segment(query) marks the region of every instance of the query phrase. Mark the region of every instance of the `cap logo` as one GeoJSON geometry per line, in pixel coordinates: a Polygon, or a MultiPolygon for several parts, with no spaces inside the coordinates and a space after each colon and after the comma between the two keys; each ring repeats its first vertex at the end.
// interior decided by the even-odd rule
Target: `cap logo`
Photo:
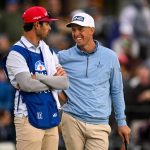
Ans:
{"type": "Polygon", "coordinates": [[[32,19],[37,20],[41,18],[41,16],[37,16],[32,19]]]}
{"type": "Polygon", "coordinates": [[[46,16],[48,16],[48,13],[46,12],[43,14],[46,16]]]}
{"type": "Polygon", "coordinates": [[[82,21],[83,22],[84,21],[84,17],[80,16],[76,16],[71,20],[74,21],[82,21]]]}

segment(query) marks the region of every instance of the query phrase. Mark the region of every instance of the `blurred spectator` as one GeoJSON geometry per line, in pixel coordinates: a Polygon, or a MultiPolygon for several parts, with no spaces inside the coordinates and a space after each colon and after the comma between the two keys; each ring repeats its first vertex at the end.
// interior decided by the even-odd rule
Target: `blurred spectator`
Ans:
{"type": "Polygon", "coordinates": [[[134,120],[148,119],[150,116],[150,70],[146,63],[142,63],[137,69],[137,74],[130,82],[131,88],[130,97],[130,101],[128,101],[128,105],[127,105],[129,112],[130,121],[132,122],[134,120]]]}
{"type": "Polygon", "coordinates": [[[0,37],[0,62],[3,58],[4,57],[8,54],[9,50],[10,44],[8,37],[5,35],[1,34],[0,37]]]}
{"type": "Polygon", "coordinates": [[[13,103],[14,93],[14,89],[8,81],[7,82],[6,75],[5,76],[4,72],[0,67],[0,109],[4,109],[10,112],[11,114],[13,110],[13,103]]]}
{"type": "Polygon", "coordinates": [[[12,123],[12,117],[10,113],[9,111],[8,113],[8,111],[4,109],[0,109],[0,143],[3,142],[8,142],[8,141],[14,144],[15,142],[15,132],[14,125],[12,123]]]}
{"type": "Polygon", "coordinates": [[[9,38],[11,43],[12,43],[17,40],[18,40],[21,35],[22,31],[21,28],[22,30],[23,23],[21,17],[20,18],[21,14],[19,8],[19,4],[18,0],[7,0],[6,3],[5,9],[1,12],[0,25],[0,32],[8,35],[9,38]]]}
{"type": "Polygon", "coordinates": [[[128,25],[128,24],[132,26],[134,31],[134,35],[138,42],[139,42],[140,46],[140,55],[141,59],[145,59],[150,56],[149,47],[150,49],[150,43],[149,45],[150,37],[150,9],[147,0],[134,0],[133,3],[130,4],[123,9],[120,14],[120,25],[123,26],[128,25]]]}
{"type": "Polygon", "coordinates": [[[102,0],[87,0],[87,5],[85,9],[84,7],[84,11],[89,14],[94,18],[95,22],[95,28],[96,32],[94,34],[94,38],[96,39],[104,45],[109,47],[108,43],[109,37],[112,32],[111,32],[114,21],[115,20],[111,17],[113,16],[105,16],[103,13],[102,4],[103,4],[102,0]]]}
{"type": "Polygon", "coordinates": [[[114,41],[112,44],[112,48],[118,55],[123,54],[124,54],[130,57],[134,58],[138,58],[139,56],[139,45],[137,41],[136,40],[135,38],[134,40],[133,32],[133,28],[130,24],[128,25],[124,25],[120,26],[119,33],[120,31],[120,36],[115,40],[114,41]]]}
{"type": "Polygon", "coordinates": [[[59,20],[55,22],[52,22],[51,25],[52,29],[51,34],[50,33],[47,41],[47,45],[48,44],[53,48],[58,50],[59,49],[64,49],[68,48],[71,44],[70,37],[69,39],[69,34],[67,33],[70,33],[69,29],[66,28],[66,26],[69,14],[68,16],[64,16],[62,12],[62,1],[60,0],[48,0],[48,5],[47,5],[49,12],[50,10],[51,15],[56,16],[54,17],[59,19],[59,20]]]}
{"type": "MultiPolygon", "coordinates": [[[[14,90],[10,83],[8,82],[6,74],[5,75],[3,68],[2,70],[2,66],[0,66],[0,108],[3,109],[8,110],[6,111],[12,112],[13,108],[13,102],[14,90]]],[[[1,64],[4,58],[9,52],[10,43],[8,37],[4,35],[0,35],[0,60],[1,64]]]]}
{"type": "Polygon", "coordinates": [[[10,42],[7,35],[5,34],[0,34],[0,69],[2,67],[4,70],[5,66],[4,67],[6,56],[8,55],[10,46],[10,42]]]}
{"type": "MultiPolygon", "coordinates": [[[[147,108],[147,107],[150,108],[150,70],[148,66],[146,66],[148,65],[144,63],[138,67],[137,70],[137,79],[139,83],[134,87],[133,86],[132,95],[132,104],[136,105],[137,107],[138,105],[140,109],[143,106],[147,108]]],[[[150,112],[146,115],[145,113],[144,115],[140,114],[137,116],[135,117],[139,117],[138,118],[143,116],[145,118],[149,118],[150,112]]]]}
{"type": "MultiPolygon", "coordinates": [[[[15,136],[15,129],[12,121],[13,117],[13,112],[12,114],[13,109],[14,89],[8,81],[6,75],[0,65],[0,142],[5,142],[9,141],[12,142],[8,144],[4,143],[0,143],[1,150],[2,148],[7,149],[14,150],[15,136]]],[[[10,45],[8,37],[4,35],[0,35],[0,61],[2,61],[6,55],[7,55],[9,51],[9,47],[10,45]]]]}
{"type": "Polygon", "coordinates": [[[102,8],[104,1],[105,0],[86,0],[87,4],[87,7],[90,7],[88,8],[92,7],[93,8],[94,7],[99,9],[102,8]]]}
{"type": "Polygon", "coordinates": [[[48,6],[47,6],[50,11],[51,12],[57,16],[61,16],[60,15],[62,12],[62,1],[60,0],[48,0],[48,6]]]}
{"type": "Polygon", "coordinates": [[[96,31],[94,35],[94,38],[101,42],[103,45],[106,45],[107,34],[107,30],[104,30],[104,29],[106,26],[108,22],[108,20],[103,16],[102,11],[100,11],[98,7],[88,7],[85,11],[93,17],[95,21],[95,29],[96,31]]]}
{"type": "Polygon", "coordinates": [[[127,25],[121,25],[119,29],[120,33],[120,36],[112,42],[112,48],[118,55],[120,62],[123,63],[127,70],[129,75],[129,78],[133,77],[135,73],[135,69],[139,61],[139,45],[137,41],[133,36],[133,27],[129,24],[127,25]]]}
{"type": "Polygon", "coordinates": [[[8,125],[11,123],[11,116],[9,112],[3,109],[0,109],[0,128],[8,125]]]}
{"type": "MultiPolygon", "coordinates": [[[[150,71],[149,67],[147,63],[143,62],[137,69],[137,74],[130,82],[130,86],[131,88],[126,107],[127,107],[127,114],[130,124],[131,129],[132,141],[134,145],[135,150],[137,146],[141,149],[144,150],[149,150],[149,148],[147,149],[145,143],[144,144],[145,140],[144,135],[147,136],[147,137],[150,136],[148,132],[147,128],[149,125],[150,111],[150,71]],[[148,135],[146,135],[145,132],[147,130],[148,135]]],[[[150,147],[150,142],[148,144],[150,147]]]]}
{"type": "Polygon", "coordinates": [[[84,12],[84,10],[80,9],[75,9],[71,11],[70,16],[70,20],[75,14],[84,12]]]}
{"type": "Polygon", "coordinates": [[[48,6],[47,4],[48,9],[52,15],[59,19],[60,20],[56,22],[51,24],[52,26],[53,31],[56,32],[66,33],[70,31],[64,26],[67,24],[67,20],[69,16],[68,14],[68,16],[64,16],[62,10],[62,1],[60,0],[48,0],[48,6]]]}

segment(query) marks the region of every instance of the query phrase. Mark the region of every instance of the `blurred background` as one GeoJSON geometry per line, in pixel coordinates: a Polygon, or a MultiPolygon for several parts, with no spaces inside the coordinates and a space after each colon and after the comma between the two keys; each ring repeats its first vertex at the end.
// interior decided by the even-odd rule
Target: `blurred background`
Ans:
{"type": "MultiPolygon", "coordinates": [[[[130,150],[150,150],[150,0],[74,0],[76,1],[68,0],[4,0],[0,2],[0,61],[8,54],[10,46],[20,39],[23,32],[23,24],[21,16],[25,9],[31,6],[38,5],[44,6],[47,10],[51,12],[53,16],[59,18],[59,21],[52,23],[52,30],[46,42],[52,49],[59,50],[66,49],[74,44],[71,37],[71,30],[66,28],[65,26],[76,12],[87,12],[95,18],[96,30],[94,37],[97,40],[103,45],[110,48],[117,53],[121,67],[123,76],[125,101],[126,105],[126,112],[128,125],[130,126],[132,131],[131,136],[131,141],[127,148],[130,150]]],[[[15,150],[15,130],[13,122],[13,98],[15,90],[13,89],[5,75],[4,71],[0,65],[0,150],[15,150]]],[[[117,130],[113,112],[111,113],[110,123],[112,128],[112,132],[110,136],[110,145],[109,150],[122,150],[126,149],[117,134],[117,130]]],[[[65,150],[64,142],[60,132],[60,139],[59,150],[65,150]]]]}

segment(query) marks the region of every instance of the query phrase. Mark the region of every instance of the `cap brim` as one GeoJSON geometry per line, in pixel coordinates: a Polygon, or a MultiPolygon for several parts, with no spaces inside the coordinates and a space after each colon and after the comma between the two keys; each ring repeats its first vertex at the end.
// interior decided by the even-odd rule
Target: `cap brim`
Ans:
{"type": "Polygon", "coordinates": [[[47,22],[51,22],[59,20],[60,19],[53,18],[45,17],[39,20],[40,21],[47,22]]]}
{"type": "Polygon", "coordinates": [[[81,26],[85,27],[83,26],[86,26],[78,22],[73,21],[75,22],[68,23],[66,26],[67,27],[72,27],[73,23],[74,24],[81,26]]]}
{"type": "Polygon", "coordinates": [[[72,23],[69,23],[65,26],[67,27],[71,27],[72,25],[72,23]]]}

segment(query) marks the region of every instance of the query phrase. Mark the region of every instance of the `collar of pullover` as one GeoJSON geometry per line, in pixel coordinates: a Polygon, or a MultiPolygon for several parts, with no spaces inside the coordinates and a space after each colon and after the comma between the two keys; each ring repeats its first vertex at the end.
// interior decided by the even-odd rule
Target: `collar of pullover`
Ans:
{"type": "Polygon", "coordinates": [[[96,48],[94,49],[93,50],[91,53],[86,52],[82,50],[76,45],[77,52],[84,55],[89,55],[94,54],[97,50],[99,44],[98,41],[94,40],[96,44],[96,48]]]}

